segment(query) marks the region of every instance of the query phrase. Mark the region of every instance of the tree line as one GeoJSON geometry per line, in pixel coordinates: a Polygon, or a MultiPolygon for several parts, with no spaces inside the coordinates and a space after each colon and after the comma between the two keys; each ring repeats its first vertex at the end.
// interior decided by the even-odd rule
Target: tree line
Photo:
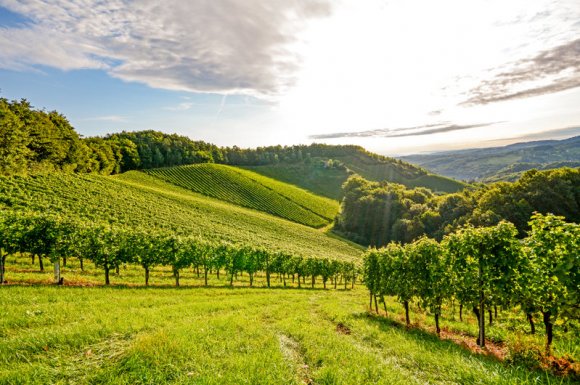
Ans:
{"type": "Polygon", "coordinates": [[[252,287],[256,274],[262,273],[266,276],[267,287],[271,286],[271,276],[276,273],[286,286],[289,279],[299,287],[310,284],[313,288],[318,278],[327,287],[329,280],[337,289],[339,280],[344,287],[354,287],[359,268],[353,263],[327,259],[310,258],[279,252],[272,252],[263,248],[246,245],[234,245],[223,242],[207,242],[191,236],[180,236],[159,231],[151,232],[107,225],[88,225],[58,216],[12,211],[0,212],[0,283],[6,283],[6,261],[8,256],[17,253],[30,255],[33,264],[37,258],[40,268],[44,272],[44,261],[48,260],[54,265],[54,283],[62,283],[61,264],[66,264],[67,258],[78,258],[82,270],[86,259],[104,271],[105,285],[110,285],[110,273],[127,264],[135,264],[143,267],[145,284],[149,284],[150,270],[157,266],[170,266],[178,287],[181,272],[190,267],[203,272],[204,284],[208,285],[208,275],[215,273],[219,279],[220,271],[225,271],[230,286],[239,274],[247,273],[252,287]]]}
{"type": "Polygon", "coordinates": [[[494,226],[480,227],[468,226],[446,236],[439,242],[431,238],[422,237],[415,241],[404,245],[393,242],[380,249],[369,249],[364,256],[363,278],[370,294],[370,308],[374,304],[376,312],[380,302],[385,303],[384,296],[395,296],[405,309],[406,323],[410,324],[409,309],[410,302],[416,300],[421,308],[427,309],[433,314],[437,333],[440,333],[439,319],[442,313],[444,304],[459,303],[461,320],[464,307],[470,308],[477,318],[479,331],[477,341],[480,346],[485,346],[485,319],[487,310],[490,326],[493,321],[492,308],[497,313],[497,307],[506,308],[520,307],[530,325],[531,333],[535,333],[534,317],[540,312],[546,331],[546,350],[550,350],[553,338],[553,326],[556,319],[580,319],[580,224],[566,222],[561,216],[534,213],[529,223],[530,229],[524,239],[517,239],[518,232],[514,224],[504,221],[494,226]]]}
{"type": "Polygon", "coordinates": [[[321,144],[259,147],[254,149],[243,149],[236,146],[219,148],[215,145],[201,141],[195,141],[187,137],[150,130],[109,134],[103,137],[94,137],[82,138],[75,130],[65,116],[56,111],[49,112],[34,108],[26,99],[9,101],[5,98],[0,98],[0,171],[0,175],[23,174],[59,170],[82,173],[99,173],[105,175],[120,173],[125,171],[167,167],[198,163],[220,163],[234,165],[270,165],[282,163],[310,162],[314,158],[329,158],[353,155],[365,155],[379,162],[389,162],[397,165],[401,172],[416,176],[427,172],[402,161],[370,153],[360,146],[336,146],[321,144]]]}
{"type": "Polygon", "coordinates": [[[565,217],[569,221],[580,223],[580,169],[561,168],[556,170],[542,171],[531,170],[527,172],[516,182],[501,182],[488,185],[477,185],[452,194],[438,195],[425,188],[409,189],[402,185],[386,182],[371,182],[359,176],[351,176],[343,186],[344,197],[341,204],[341,212],[335,221],[335,231],[356,242],[376,247],[384,246],[390,242],[408,243],[424,235],[440,240],[446,235],[466,225],[481,226],[492,226],[503,220],[513,223],[522,237],[529,228],[528,221],[533,212],[552,213],[565,217]]]}

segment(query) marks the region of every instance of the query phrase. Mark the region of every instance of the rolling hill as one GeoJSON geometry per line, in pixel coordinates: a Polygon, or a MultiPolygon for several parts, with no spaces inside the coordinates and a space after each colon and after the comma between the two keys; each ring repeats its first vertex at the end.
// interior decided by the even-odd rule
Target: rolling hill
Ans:
{"type": "Polygon", "coordinates": [[[270,250],[311,257],[325,257],[351,261],[358,260],[362,248],[330,234],[264,213],[198,194],[138,171],[133,171],[115,176],[101,176],[90,174],[72,174],[58,173],[25,177],[0,177],[0,209],[17,209],[56,213],[94,223],[107,223],[123,225],[133,228],[160,229],[180,234],[197,236],[206,240],[226,240],[234,244],[248,244],[265,247],[270,250]]]}
{"type": "Polygon", "coordinates": [[[457,179],[490,182],[502,180],[511,181],[517,180],[523,172],[533,168],[543,170],[565,167],[580,167],[580,135],[564,140],[549,140],[518,143],[501,147],[439,152],[431,154],[422,154],[406,156],[401,159],[418,165],[436,173],[457,179]]]}
{"type": "Polygon", "coordinates": [[[463,183],[443,176],[432,174],[409,163],[367,152],[363,148],[355,146],[344,146],[341,151],[330,152],[321,156],[309,158],[308,161],[289,163],[282,162],[277,164],[244,166],[243,167],[266,176],[299,186],[320,195],[339,200],[342,194],[341,187],[348,177],[355,173],[373,181],[386,181],[402,184],[409,188],[420,187],[428,188],[436,192],[443,192],[450,193],[459,191],[466,187],[463,183]]]}
{"type": "Polygon", "coordinates": [[[262,211],[302,224],[313,227],[322,227],[332,221],[338,212],[339,206],[337,201],[315,195],[309,192],[294,186],[259,174],[251,171],[231,166],[215,164],[196,164],[194,165],[146,170],[147,173],[165,181],[192,191],[238,205],[262,211]]]}

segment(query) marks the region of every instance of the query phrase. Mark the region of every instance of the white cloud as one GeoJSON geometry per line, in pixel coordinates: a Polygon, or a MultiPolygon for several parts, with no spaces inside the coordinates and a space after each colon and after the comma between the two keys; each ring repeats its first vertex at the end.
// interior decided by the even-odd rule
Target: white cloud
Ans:
{"type": "Polygon", "coordinates": [[[329,15],[331,8],[329,0],[297,0],[247,1],[228,0],[194,1],[168,0],[162,2],[151,0],[136,1],[60,0],[0,0],[0,5],[25,16],[32,21],[28,26],[15,28],[0,28],[0,67],[20,70],[33,68],[38,64],[64,69],[97,68],[106,69],[110,75],[128,81],[140,82],[156,88],[202,92],[241,93],[263,96],[272,96],[282,92],[295,82],[294,74],[300,63],[300,55],[291,48],[310,19],[329,15]]]}

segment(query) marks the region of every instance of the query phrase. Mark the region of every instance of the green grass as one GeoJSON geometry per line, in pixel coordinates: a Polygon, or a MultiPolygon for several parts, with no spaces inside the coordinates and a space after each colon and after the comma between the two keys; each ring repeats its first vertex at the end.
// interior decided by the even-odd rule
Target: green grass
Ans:
{"type": "Polygon", "coordinates": [[[0,384],[90,383],[95,384],[304,384],[482,384],[573,383],[539,372],[534,372],[471,353],[455,344],[418,330],[409,331],[379,317],[369,316],[365,308],[367,291],[361,289],[352,291],[243,288],[165,288],[10,286],[1,288],[0,349],[0,384]]]}
{"type": "Polygon", "coordinates": [[[73,175],[61,173],[31,177],[0,177],[0,208],[26,209],[43,212],[58,213],[92,223],[108,222],[136,228],[158,229],[188,235],[198,236],[207,240],[227,240],[232,243],[262,246],[273,251],[282,251],[307,257],[322,257],[353,261],[359,260],[362,249],[318,230],[254,210],[248,209],[189,191],[140,172],[129,172],[113,177],[90,175],[73,175]]]}
{"type": "Polygon", "coordinates": [[[314,227],[321,227],[327,225],[338,213],[339,206],[337,202],[330,199],[318,196],[300,188],[259,174],[254,172],[231,166],[212,164],[198,164],[193,165],[147,170],[147,173],[165,181],[190,190],[199,193],[242,206],[262,211],[299,223],[314,227]]]}
{"type": "MultiPolygon", "coordinates": [[[[25,383],[142,383],[153,384],[176,383],[209,384],[298,384],[311,382],[315,384],[373,384],[442,383],[477,384],[573,383],[571,379],[564,379],[476,354],[450,341],[440,340],[433,334],[433,318],[415,305],[411,306],[412,329],[404,328],[403,307],[392,298],[387,301],[388,317],[367,312],[367,290],[359,284],[352,290],[323,290],[319,279],[315,289],[298,289],[289,279],[287,288],[274,276],[272,289],[265,288],[265,277],[258,276],[254,288],[248,288],[248,275],[239,276],[231,289],[223,272],[219,280],[213,273],[207,289],[191,268],[182,273],[181,288],[174,288],[170,270],[161,266],[152,270],[150,287],[143,287],[143,270],[136,266],[121,267],[120,274],[113,274],[111,287],[87,287],[102,284],[102,272],[87,262],[82,273],[77,258],[70,259],[62,271],[66,284],[81,285],[76,287],[59,287],[37,284],[50,282],[52,277],[50,265],[43,274],[31,262],[29,256],[9,256],[7,272],[11,285],[0,288],[0,384],[25,383]]],[[[512,343],[525,339],[526,346],[542,346],[544,336],[540,326],[536,336],[527,335],[522,314],[515,312],[500,312],[499,317],[487,332],[491,340],[512,343]]],[[[475,340],[477,326],[473,315],[466,311],[462,323],[457,318],[457,310],[445,309],[441,323],[442,329],[467,334],[475,340]]],[[[555,354],[577,358],[578,334],[572,329],[566,333],[556,324],[555,354]]]]}
{"type": "Polygon", "coordinates": [[[438,175],[428,173],[411,165],[402,162],[398,163],[392,160],[381,160],[375,159],[364,153],[356,153],[352,155],[332,157],[343,163],[347,169],[322,167],[322,158],[314,158],[308,163],[282,164],[271,166],[249,166],[245,168],[269,177],[293,184],[323,196],[338,200],[342,199],[342,185],[352,173],[358,174],[369,180],[378,181],[385,181],[403,184],[408,188],[425,187],[437,192],[457,192],[464,188],[465,184],[449,178],[438,175]]]}
{"type": "Polygon", "coordinates": [[[340,200],[342,196],[341,186],[345,182],[349,175],[347,171],[335,168],[325,168],[312,163],[309,164],[301,163],[295,164],[286,164],[258,166],[245,166],[244,168],[274,179],[295,185],[323,196],[336,200],[340,200]]]}

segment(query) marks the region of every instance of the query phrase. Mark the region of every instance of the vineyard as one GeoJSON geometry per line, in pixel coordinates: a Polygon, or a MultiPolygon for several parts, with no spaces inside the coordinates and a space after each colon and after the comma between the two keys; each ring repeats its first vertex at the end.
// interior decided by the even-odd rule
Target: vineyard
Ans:
{"type": "Polygon", "coordinates": [[[342,186],[351,174],[343,168],[324,167],[322,163],[314,162],[309,163],[250,166],[244,166],[243,168],[265,176],[271,178],[295,185],[319,195],[327,197],[336,200],[340,200],[342,195],[342,186]]]}
{"type": "Polygon", "coordinates": [[[261,175],[250,171],[230,166],[211,164],[198,164],[194,165],[147,170],[147,173],[168,182],[195,192],[238,205],[262,211],[299,223],[313,227],[321,227],[327,225],[336,215],[338,211],[338,202],[318,196],[297,187],[261,175]]]}
{"type": "Polygon", "coordinates": [[[21,177],[0,178],[0,207],[4,210],[45,212],[83,222],[170,233],[185,236],[192,236],[208,242],[226,241],[233,245],[260,247],[272,252],[279,252],[306,257],[326,258],[347,261],[357,261],[361,252],[360,248],[317,230],[272,216],[200,195],[139,172],[129,172],[115,177],[107,177],[92,175],[75,175],[60,173],[25,178],[21,177]]]}
{"type": "MultiPolygon", "coordinates": [[[[565,222],[561,216],[535,214],[530,221],[531,230],[523,240],[518,240],[516,226],[506,221],[492,227],[467,227],[447,236],[440,242],[425,237],[405,245],[392,243],[381,249],[370,249],[364,257],[364,280],[370,292],[369,306],[379,312],[379,303],[383,303],[385,312],[387,311],[385,297],[395,296],[405,309],[405,323],[410,326],[409,306],[414,301],[434,316],[436,334],[442,333],[439,322],[444,306],[449,309],[456,303],[459,307],[459,318],[463,318],[464,310],[473,311],[478,321],[477,345],[486,347],[486,317],[490,326],[499,309],[508,312],[518,309],[523,322],[529,323],[529,333],[536,334],[535,320],[540,313],[545,330],[545,350],[548,358],[551,354],[555,325],[561,326],[560,330],[577,329],[580,318],[580,259],[578,253],[580,249],[580,228],[578,224],[565,222]]],[[[574,355],[579,354],[575,349],[566,353],[574,355]]]]}
{"type": "Polygon", "coordinates": [[[74,257],[79,259],[81,270],[84,270],[84,261],[88,260],[104,271],[105,285],[110,285],[110,273],[125,265],[137,264],[143,268],[145,285],[149,285],[150,269],[156,266],[164,266],[171,269],[176,286],[180,286],[181,271],[191,268],[203,271],[204,285],[208,286],[208,276],[213,270],[219,278],[220,271],[225,271],[230,287],[239,274],[248,273],[249,283],[253,287],[254,277],[261,272],[265,275],[267,286],[271,287],[271,277],[274,273],[281,277],[285,287],[289,279],[299,287],[306,282],[307,277],[313,289],[319,277],[325,289],[329,280],[337,287],[339,278],[345,289],[354,285],[357,274],[357,266],[352,262],[340,262],[336,260],[308,258],[281,253],[272,253],[267,250],[253,246],[233,246],[225,242],[209,243],[194,237],[177,236],[171,233],[136,231],[130,229],[105,226],[97,226],[73,221],[57,216],[16,213],[4,213],[0,220],[0,285],[5,283],[6,261],[9,256],[28,255],[38,259],[40,270],[44,271],[43,259],[48,259],[54,266],[54,283],[62,284],[61,263],[74,257]]]}

